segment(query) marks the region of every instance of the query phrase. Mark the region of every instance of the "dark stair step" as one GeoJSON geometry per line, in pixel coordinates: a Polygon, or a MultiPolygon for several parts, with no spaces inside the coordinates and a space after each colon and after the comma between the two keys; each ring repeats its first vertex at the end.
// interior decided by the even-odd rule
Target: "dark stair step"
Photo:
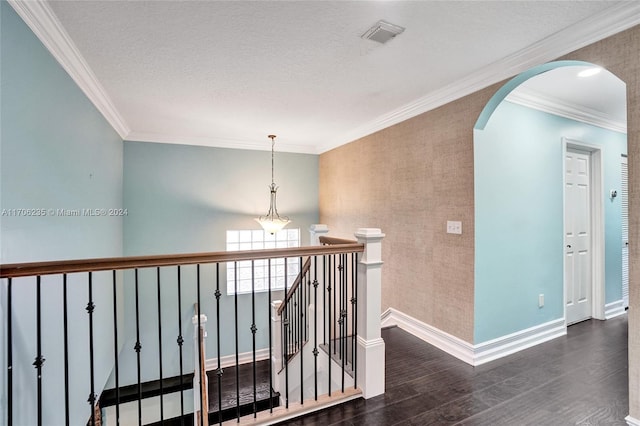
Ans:
{"type": "MultiPolygon", "coordinates": [[[[223,369],[223,373],[220,377],[220,387],[221,391],[219,399],[218,376],[215,369],[207,372],[209,384],[209,423],[212,425],[237,418],[239,413],[240,417],[252,414],[254,410],[253,387],[253,363],[239,365],[238,373],[239,379],[239,408],[237,407],[238,395],[236,383],[236,367],[234,366],[223,369]],[[219,403],[221,399],[222,410],[219,410],[219,403]]],[[[256,362],[256,399],[255,412],[261,412],[279,406],[279,393],[272,390],[269,385],[269,360],[256,362]]],[[[178,417],[170,419],[164,421],[163,426],[193,425],[193,413],[182,418],[178,417]]],[[[148,426],[160,426],[160,422],[148,426]]]]}

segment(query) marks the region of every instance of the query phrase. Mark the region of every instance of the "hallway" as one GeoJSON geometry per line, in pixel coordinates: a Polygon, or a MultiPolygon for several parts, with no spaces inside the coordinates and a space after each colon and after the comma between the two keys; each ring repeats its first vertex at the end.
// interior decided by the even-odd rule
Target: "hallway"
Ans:
{"type": "Polygon", "coordinates": [[[386,394],[368,400],[356,400],[286,424],[299,425],[504,425],[515,426],[534,425],[538,426],[583,425],[627,425],[623,418],[628,415],[627,314],[607,321],[589,320],[569,327],[567,335],[493,362],[474,368],[397,328],[383,329],[386,346],[386,394]]]}

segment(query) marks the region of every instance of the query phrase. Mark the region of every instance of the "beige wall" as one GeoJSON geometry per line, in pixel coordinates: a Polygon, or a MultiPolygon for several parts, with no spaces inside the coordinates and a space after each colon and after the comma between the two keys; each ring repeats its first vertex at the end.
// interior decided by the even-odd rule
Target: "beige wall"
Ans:
{"type": "MultiPolygon", "coordinates": [[[[387,236],[383,242],[383,309],[393,307],[420,320],[469,342],[473,342],[474,274],[473,125],[488,100],[502,84],[498,84],[323,154],[320,158],[320,221],[329,225],[332,235],[350,237],[357,227],[380,227],[387,236]],[[445,233],[446,220],[462,220],[464,233],[460,236],[445,233]]],[[[630,209],[630,283],[629,335],[630,345],[630,410],[633,417],[640,418],[640,275],[640,26],[636,27],[574,52],[563,58],[587,61],[602,65],[627,83],[628,105],[629,201],[630,209]]]]}

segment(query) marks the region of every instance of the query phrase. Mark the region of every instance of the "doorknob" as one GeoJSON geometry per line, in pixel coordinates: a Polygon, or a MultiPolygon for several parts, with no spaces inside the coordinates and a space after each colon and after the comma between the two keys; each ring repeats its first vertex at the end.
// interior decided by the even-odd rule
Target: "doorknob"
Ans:
{"type": "Polygon", "coordinates": [[[568,248],[569,248],[573,247],[570,245],[565,246],[568,248]]]}

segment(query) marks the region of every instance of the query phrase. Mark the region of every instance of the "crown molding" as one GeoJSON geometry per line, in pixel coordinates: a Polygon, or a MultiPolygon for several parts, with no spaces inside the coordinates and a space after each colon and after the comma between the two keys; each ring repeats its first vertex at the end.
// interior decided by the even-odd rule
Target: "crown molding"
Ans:
{"type": "Polygon", "coordinates": [[[130,132],[129,127],[114,105],[110,98],[60,22],[46,1],[38,0],[8,0],[8,2],[53,56],[110,124],[123,140],[130,132]]]}
{"type": "Polygon", "coordinates": [[[608,115],[596,110],[591,109],[578,104],[570,103],[551,96],[541,94],[540,92],[521,87],[517,90],[512,92],[504,99],[507,101],[544,112],[574,120],[625,134],[627,133],[627,124],[613,119],[608,115]]]}
{"type": "MultiPolygon", "coordinates": [[[[138,132],[130,132],[125,139],[125,141],[134,142],[145,142],[169,144],[203,146],[222,148],[248,150],[271,151],[271,142],[265,139],[261,141],[236,139],[231,138],[207,137],[193,137],[171,136],[162,134],[138,132]]],[[[301,153],[306,154],[317,154],[315,147],[306,145],[294,144],[278,141],[278,147],[277,152],[301,153]]]]}
{"type": "Polygon", "coordinates": [[[466,77],[433,92],[386,114],[324,144],[318,146],[318,152],[322,153],[376,132],[456,100],[518,74],[534,66],[551,61],[571,52],[630,28],[640,23],[640,2],[621,2],[605,10],[551,35],[517,52],[476,71],[466,77]]]}

